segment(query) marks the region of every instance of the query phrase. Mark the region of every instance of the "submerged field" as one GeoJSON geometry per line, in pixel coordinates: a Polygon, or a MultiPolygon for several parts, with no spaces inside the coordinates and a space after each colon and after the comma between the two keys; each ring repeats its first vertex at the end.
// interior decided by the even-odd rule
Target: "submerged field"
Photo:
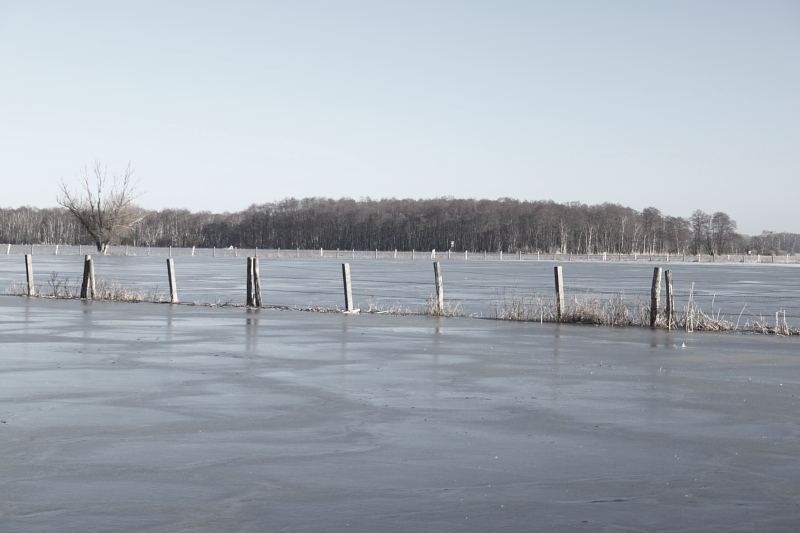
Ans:
{"type": "Polygon", "coordinates": [[[358,315],[0,297],[0,454],[0,528],[4,531],[526,531],[530,530],[609,531],[793,531],[797,524],[800,487],[800,368],[796,340],[791,338],[447,318],[358,315]]]}
{"type": "MultiPolygon", "coordinates": [[[[443,274],[445,302],[467,315],[498,316],[498,309],[524,299],[551,297],[553,292],[553,265],[563,265],[568,304],[571,296],[583,297],[587,295],[604,300],[622,297],[627,305],[634,307],[638,299],[648,301],[654,266],[672,270],[678,310],[686,305],[692,291],[694,302],[706,313],[740,324],[756,321],[774,324],[776,312],[790,327],[800,327],[800,264],[765,264],[654,262],[601,262],[510,260],[449,260],[440,258],[443,274]]],[[[361,309],[402,309],[420,312],[434,291],[432,260],[414,259],[339,258],[260,258],[261,282],[264,305],[296,308],[334,308],[344,306],[340,263],[350,262],[355,303],[361,309]]],[[[174,257],[179,297],[182,302],[245,304],[246,258],[190,256],[183,255],[174,257]]],[[[97,276],[125,288],[137,289],[143,294],[166,294],[168,287],[164,257],[94,255],[97,276]]],[[[35,282],[45,293],[51,289],[53,276],[75,289],[80,281],[83,268],[82,257],[77,255],[33,255],[35,282]]],[[[26,276],[22,255],[0,255],[0,287],[21,289],[26,276]]]]}

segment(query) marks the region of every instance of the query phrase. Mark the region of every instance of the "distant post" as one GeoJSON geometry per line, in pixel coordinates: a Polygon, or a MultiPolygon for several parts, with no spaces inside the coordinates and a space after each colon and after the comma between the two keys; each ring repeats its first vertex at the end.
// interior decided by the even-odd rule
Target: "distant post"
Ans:
{"type": "Polygon", "coordinates": [[[254,302],[255,306],[259,308],[262,307],[261,289],[260,282],[259,262],[257,257],[253,257],[253,280],[254,302]]]}
{"type": "Polygon", "coordinates": [[[25,254],[26,273],[28,290],[28,296],[35,296],[35,291],[33,273],[32,258],[32,254],[25,254]]]}
{"type": "Polygon", "coordinates": [[[175,273],[173,259],[168,257],[167,262],[167,266],[169,283],[170,295],[170,303],[176,304],[179,303],[175,278],[175,273]]]}
{"type": "Polygon", "coordinates": [[[342,263],[342,271],[344,288],[345,304],[345,311],[349,312],[353,312],[353,302],[352,297],[351,284],[350,267],[348,263],[342,263]]]}
{"type": "Polygon", "coordinates": [[[93,261],[91,255],[86,255],[85,258],[84,265],[83,278],[81,288],[80,298],[85,299],[93,299],[96,297],[95,290],[95,277],[93,265],[93,261]]]}
{"type": "Polygon", "coordinates": [[[674,320],[674,301],[673,284],[671,270],[667,270],[664,272],[666,289],[666,317],[668,329],[671,330],[674,320]]]}
{"type": "Polygon", "coordinates": [[[562,322],[564,315],[564,294],[563,283],[562,266],[555,266],[554,269],[555,282],[556,300],[556,314],[557,322],[562,322]]]}
{"type": "Polygon", "coordinates": [[[650,325],[651,327],[655,327],[657,322],[659,313],[658,311],[660,295],[660,284],[662,271],[661,267],[655,267],[654,270],[651,291],[651,302],[650,325]]]}
{"type": "Polygon", "coordinates": [[[440,264],[438,261],[433,263],[434,269],[435,278],[436,298],[436,310],[438,314],[443,314],[443,288],[442,277],[440,268],[440,264]]]}
{"type": "Polygon", "coordinates": [[[253,291],[253,257],[247,257],[246,284],[247,295],[246,298],[246,306],[251,308],[254,304],[253,291]]]}

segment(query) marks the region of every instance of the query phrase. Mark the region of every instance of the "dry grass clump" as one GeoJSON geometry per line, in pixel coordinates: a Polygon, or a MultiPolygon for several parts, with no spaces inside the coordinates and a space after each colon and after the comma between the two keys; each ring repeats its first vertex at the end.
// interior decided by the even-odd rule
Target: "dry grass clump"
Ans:
{"type": "Polygon", "coordinates": [[[426,299],[425,305],[421,313],[422,315],[427,316],[458,317],[466,316],[464,312],[462,311],[460,302],[453,304],[446,302],[442,308],[439,308],[436,298],[432,296],[426,299]]]}
{"type": "MultiPolygon", "coordinates": [[[[623,292],[604,299],[599,294],[588,292],[581,294],[574,294],[565,299],[565,308],[561,322],[615,326],[631,326],[650,327],[650,307],[649,298],[639,294],[631,304],[627,303],[623,292]]],[[[694,302],[692,289],[686,306],[675,310],[672,317],[667,317],[665,307],[660,308],[656,328],[683,329],[688,332],[699,331],[727,332],[732,331],[782,335],[800,335],[800,328],[789,327],[786,321],[784,312],[782,317],[776,312],[773,325],[762,317],[741,324],[728,319],[719,312],[707,314],[694,302]]],[[[506,297],[494,303],[495,317],[502,320],[557,322],[555,294],[534,294],[528,297],[506,297]]]]}
{"type": "MultiPolygon", "coordinates": [[[[141,287],[132,288],[126,287],[102,277],[97,277],[95,283],[94,300],[129,302],[149,302],[158,303],[168,301],[167,297],[161,294],[155,289],[145,292],[141,287]]],[[[80,297],[81,287],[81,282],[70,282],[69,277],[60,277],[57,272],[52,272],[46,284],[35,287],[37,296],[46,298],[65,299],[76,299],[80,297]]],[[[27,285],[13,282],[4,292],[10,295],[23,296],[27,295],[27,285]]]]}
{"type": "MultiPolygon", "coordinates": [[[[637,297],[632,305],[626,304],[624,293],[618,293],[609,298],[604,299],[599,294],[589,292],[581,294],[577,294],[565,299],[565,308],[561,322],[617,326],[642,325],[649,321],[649,306],[643,298],[637,297]]],[[[555,296],[551,294],[534,294],[528,297],[509,297],[494,303],[495,318],[506,320],[557,322],[557,310],[555,296]]]]}

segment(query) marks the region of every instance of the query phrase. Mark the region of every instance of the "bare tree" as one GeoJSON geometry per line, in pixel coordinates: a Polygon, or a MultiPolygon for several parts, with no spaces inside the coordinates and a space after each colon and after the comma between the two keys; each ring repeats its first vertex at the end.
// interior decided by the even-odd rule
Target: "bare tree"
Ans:
{"type": "Polygon", "coordinates": [[[59,183],[61,194],[57,199],[59,204],[69,210],[94,240],[98,251],[106,254],[109,245],[116,242],[130,231],[134,225],[144,219],[144,212],[132,203],[140,194],[136,192],[137,182],[132,179],[133,171],[129,163],[122,175],[113,174],[109,184],[107,177],[107,164],[103,164],[100,160],[95,160],[91,173],[87,165],[82,169],[78,182],[78,191],[74,193],[62,179],[59,183]]]}

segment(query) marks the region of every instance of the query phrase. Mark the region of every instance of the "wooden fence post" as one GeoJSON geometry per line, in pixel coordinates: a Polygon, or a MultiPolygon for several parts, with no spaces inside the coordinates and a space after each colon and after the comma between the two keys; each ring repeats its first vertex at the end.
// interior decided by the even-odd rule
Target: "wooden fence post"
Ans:
{"type": "Polygon", "coordinates": [[[252,266],[253,278],[253,283],[254,303],[255,307],[260,308],[262,307],[261,289],[260,282],[259,262],[257,257],[254,257],[252,266]]]}
{"type": "Polygon", "coordinates": [[[93,265],[93,260],[90,254],[85,256],[83,278],[81,288],[80,298],[85,299],[93,299],[96,297],[95,288],[95,277],[93,265]]]}
{"type": "Polygon", "coordinates": [[[168,257],[167,262],[167,266],[169,283],[170,295],[170,303],[176,304],[179,303],[175,278],[175,273],[173,259],[168,257]]]}
{"type": "Polygon", "coordinates": [[[666,289],[666,317],[668,330],[671,330],[674,320],[674,298],[672,277],[671,270],[666,270],[664,273],[666,289]]]}
{"type": "Polygon", "coordinates": [[[351,288],[351,284],[350,267],[348,263],[343,263],[342,268],[345,302],[345,312],[352,312],[354,308],[353,307],[352,293],[351,288]]]}
{"type": "Polygon", "coordinates": [[[442,277],[440,268],[440,264],[438,261],[433,263],[434,269],[435,278],[436,298],[436,314],[443,314],[443,288],[442,277]]]}
{"type": "Polygon", "coordinates": [[[554,267],[556,298],[556,314],[557,322],[562,322],[564,315],[564,295],[563,282],[562,267],[559,266],[554,267]]]}
{"type": "Polygon", "coordinates": [[[246,289],[247,293],[246,300],[246,307],[252,307],[254,303],[253,292],[253,257],[247,257],[246,280],[246,289]]]}
{"type": "Polygon", "coordinates": [[[35,296],[35,291],[33,273],[32,258],[32,254],[25,254],[26,273],[28,290],[28,296],[35,296]]]}
{"type": "Polygon", "coordinates": [[[661,277],[662,271],[661,267],[655,267],[654,270],[651,291],[651,302],[650,325],[651,327],[655,327],[657,322],[659,313],[660,287],[661,277]]]}

